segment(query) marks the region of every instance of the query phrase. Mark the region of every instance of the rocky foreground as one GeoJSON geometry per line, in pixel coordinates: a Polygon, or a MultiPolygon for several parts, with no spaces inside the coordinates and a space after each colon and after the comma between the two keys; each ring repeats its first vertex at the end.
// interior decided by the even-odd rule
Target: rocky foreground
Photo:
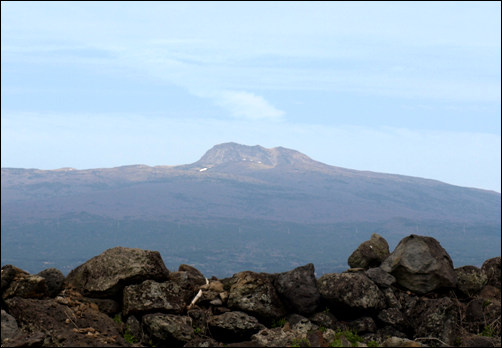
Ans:
{"type": "Polygon", "coordinates": [[[415,235],[407,236],[390,254],[387,242],[380,235],[372,234],[371,239],[361,244],[348,259],[350,268],[345,272],[326,274],[316,280],[313,263],[283,273],[273,274],[244,271],[224,279],[207,279],[196,268],[182,264],[176,272],[167,270],[159,253],[155,251],[118,247],[107,250],[71,271],[66,278],[59,270],[52,268],[33,275],[11,265],[3,266],[1,272],[1,333],[2,347],[36,346],[190,346],[200,347],[287,346],[305,347],[366,346],[455,346],[488,347],[501,345],[501,257],[486,260],[481,268],[466,266],[454,269],[449,255],[434,238],[415,235]]]}

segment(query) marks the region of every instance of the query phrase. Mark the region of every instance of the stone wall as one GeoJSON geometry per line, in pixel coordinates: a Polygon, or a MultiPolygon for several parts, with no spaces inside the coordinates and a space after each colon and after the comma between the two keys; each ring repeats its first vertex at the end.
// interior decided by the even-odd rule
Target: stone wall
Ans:
{"type": "Polygon", "coordinates": [[[56,269],[48,269],[34,276],[11,265],[3,266],[1,272],[2,346],[230,346],[443,346],[500,346],[501,306],[500,301],[501,257],[487,260],[481,268],[466,266],[455,269],[449,256],[436,239],[413,234],[403,239],[391,254],[388,249],[388,243],[380,236],[375,234],[359,246],[348,259],[349,269],[342,273],[330,273],[316,279],[314,265],[310,264],[279,274],[259,273],[244,271],[224,279],[207,279],[196,268],[182,264],[177,271],[168,271],[158,252],[146,250],[118,247],[107,250],[73,270],[66,278],[56,269]]]}

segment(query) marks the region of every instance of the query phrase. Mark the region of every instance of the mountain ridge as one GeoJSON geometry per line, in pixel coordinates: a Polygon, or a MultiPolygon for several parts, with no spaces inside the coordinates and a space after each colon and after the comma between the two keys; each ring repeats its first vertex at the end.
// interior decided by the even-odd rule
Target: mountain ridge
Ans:
{"type": "Polygon", "coordinates": [[[249,146],[231,142],[215,145],[210,149],[198,160],[190,164],[172,165],[156,165],[134,164],[111,167],[79,169],[68,167],[53,169],[24,168],[2,167],[2,186],[8,187],[10,183],[16,184],[14,175],[27,174],[32,176],[27,179],[36,179],[36,175],[51,174],[60,174],[58,179],[73,174],[93,174],[97,177],[104,174],[111,174],[118,171],[122,171],[122,178],[127,179],[132,177],[136,174],[135,170],[147,170],[155,176],[164,173],[192,170],[209,169],[220,166],[225,170],[229,169],[227,164],[249,164],[255,165],[251,169],[272,169],[278,166],[284,169],[323,170],[338,174],[355,175],[377,178],[385,177],[403,181],[411,181],[418,180],[435,184],[443,184],[456,187],[494,193],[500,195],[500,193],[495,191],[481,188],[460,186],[444,182],[436,179],[400,174],[351,169],[330,165],[313,159],[298,151],[282,147],[265,148],[259,145],[249,146]]]}
{"type": "MultiPolygon", "coordinates": [[[[35,212],[45,209],[42,205],[55,206],[53,210],[72,211],[88,211],[92,213],[108,215],[106,207],[94,208],[92,202],[110,202],[109,206],[117,212],[123,207],[131,207],[122,214],[110,214],[116,217],[123,217],[136,211],[146,211],[155,215],[161,214],[159,207],[168,207],[171,215],[190,216],[189,211],[207,211],[209,216],[254,218],[253,211],[261,211],[260,218],[294,221],[336,222],[358,220],[374,221],[397,217],[439,219],[450,221],[494,221],[500,223],[500,194],[490,191],[456,186],[429,179],[348,169],[332,166],[316,161],[297,151],[279,147],[269,149],[259,146],[247,146],[234,143],[225,143],[214,146],[193,164],[174,166],[154,166],[138,165],[82,170],[74,170],[70,168],[49,171],[26,169],[2,169],[2,212],[8,215],[16,204],[24,202],[35,212]],[[40,202],[39,206],[33,205],[34,200],[40,202]]],[[[17,215],[26,214],[26,209],[17,209],[17,215]]]]}
{"type": "Polygon", "coordinates": [[[147,248],[162,246],[173,258],[167,262],[195,262],[208,273],[222,268],[217,264],[226,263],[226,275],[243,267],[264,271],[277,271],[302,263],[317,262],[321,273],[338,267],[355,237],[376,232],[393,242],[404,234],[417,233],[443,238],[459,264],[477,264],[483,259],[500,255],[501,195],[496,192],[450,185],[439,181],[399,175],[359,171],[331,166],[313,160],[294,150],[227,143],[215,146],[193,164],[174,166],[154,166],[139,165],[81,170],[63,169],[51,171],[28,169],[2,169],[1,221],[2,225],[2,261],[21,265],[27,262],[32,269],[38,269],[43,262],[56,262],[63,269],[69,269],[83,258],[124,241],[147,248]],[[326,265],[323,253],[340,255],[326,265]],[[81,249],[83,239],[89,245],[81,249]]]}

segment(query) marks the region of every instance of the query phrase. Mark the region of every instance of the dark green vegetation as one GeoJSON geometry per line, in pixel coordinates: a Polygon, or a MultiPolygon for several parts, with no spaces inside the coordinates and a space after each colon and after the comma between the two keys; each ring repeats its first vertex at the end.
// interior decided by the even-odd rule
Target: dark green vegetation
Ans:
{"type": "Polygon", "coordinates": [[[129,166],[105,169],[71,170],[2,169],[1,225],[2,264],[14,264],[31,272],[37,272],[48,267],[56,267],[66,272],[109,247],[122,246],[159,250],[169,269],[176,269],[181,262],[194,265],[206,275],[227,276],[244,269],[257,271],[278,272],[311,262],[315,264],[318,275],[346,269],[349,253],[374,232],[384,236],[392,249],[401,238],[412,233],[436,237],[449,252],[456,267],[468,264],[479,265],[488,258],[500,255],[501,197],[499,193],[450,185],[432,180],[404,176],[358,171],[325,165],[295,151],[282,148],[265,149],[259,146],[246,146],[230,143],[215,146],[196,163],[180,166],[129,166]]]}
{"type": "Polygon", "coordinates": [[[358,246],[358,242],[375,232],[385,236],[392,250],[404,236],[414,233],[424,234],[443,240],[442,246],[449,250],[456,267],[467,264],[480,265],[483,261],[500,253],[500,231],[489,225],[471,225],[454,223],[428,222],[415,223],[408,220],[398,219],[385,223],[374,223],[305,224],[256,220],[218,219],[197,223],[123,219],[119,220],[83,213],[79,214],[68,214],[58,219],[46,219],[36,223],[24,224],[2,223],[2,264],[15,264],[32,273],[36,273],[48,267],[55,267],[66,273],[95,255],[107,249],[118,245],[159,251],[168,269],[175,270],[182,263],[193,265],[207,276],[227,277],[244,269],[260,272],[282,272],[310,262],[315,263],[317,275],[346,270],[348,256],[358,246]],[[472,235],[475,230],[477,235],[466,242],[466,237],[472,235]]]}

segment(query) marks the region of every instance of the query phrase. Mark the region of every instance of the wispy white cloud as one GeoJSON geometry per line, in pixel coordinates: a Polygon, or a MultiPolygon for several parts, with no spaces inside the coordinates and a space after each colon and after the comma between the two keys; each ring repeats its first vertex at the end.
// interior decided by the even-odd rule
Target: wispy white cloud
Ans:
{"type": "Polygon", "coordinates": [[[251,120],[265,119],[272,120],[279,120],[285,115],[284,111],[277,109],[261,96],[249,92],[241,91],[223,91],[215,95],[215,103],[220,106],[230,111],[231,115],[237,118],[241,118],[251,120]]]}

